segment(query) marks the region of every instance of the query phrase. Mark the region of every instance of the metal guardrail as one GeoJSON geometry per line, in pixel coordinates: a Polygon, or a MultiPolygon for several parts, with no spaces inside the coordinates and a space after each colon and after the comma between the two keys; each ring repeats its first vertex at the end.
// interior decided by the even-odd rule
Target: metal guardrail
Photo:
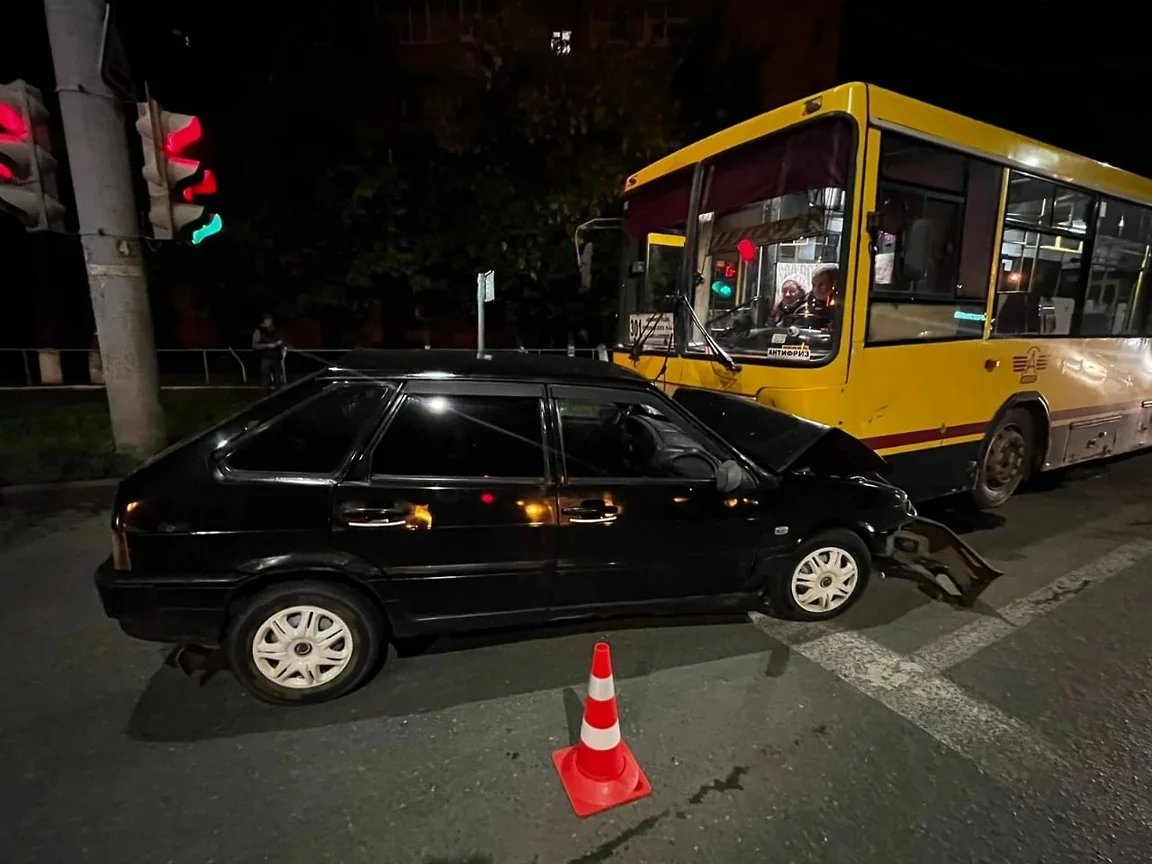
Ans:
{"type": "MultiPolygon", "coordinates": [[[[64,349],[0,348],[0,389],[51,388],[102,388],[103,382],[97,352],[87,349],[64,349]]],[[[157,349],[157,357],[161,388],[260,387],[260,361],[254,349],[220,349],[157,349]]],[[[331,349],[300,351],[289,349],[284,358],[286,380],[290,381],[314,371],[326,363],[334,361],[352,349],[331,349]]],[[[485,353],[533,353],[609,360],[612,356],[603,348],[570,348],[564,349],[487,349],[485,353]]],[[[474,354],[476,349],[447,349],[474,354]]]]}

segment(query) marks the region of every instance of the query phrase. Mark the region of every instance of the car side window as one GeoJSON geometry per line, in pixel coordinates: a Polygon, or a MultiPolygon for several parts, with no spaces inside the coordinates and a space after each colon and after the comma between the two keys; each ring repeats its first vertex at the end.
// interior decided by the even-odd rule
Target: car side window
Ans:
{"type": "Polygon", "coordinates": [[[634,478],[710,480],[721,459],[704,437],[663,409],[653,400],[613,393],[595,394],[583,396],[558,395],[556,399],[565,463],[565,471],[569,478],[634,478]]]}
{"type": "Polygon", "coordinates": [[[241,443],[227,458],[227,467],[238,471],[300,475],[328,475],[338,470],[352,447],[359,432],[371,419],[385,391],[380,385],[371,382],[330,387],[317,396],[276,419],[267,427],[241,443]]]}
{"type": "Polygon", "coordinates": [[[373,475],[423,477],[485,478],[544,478],[546,468],[543,443],[541,399],[525,396],[408,395],[385,431],[372,456],[371,471],[373,475]]]}

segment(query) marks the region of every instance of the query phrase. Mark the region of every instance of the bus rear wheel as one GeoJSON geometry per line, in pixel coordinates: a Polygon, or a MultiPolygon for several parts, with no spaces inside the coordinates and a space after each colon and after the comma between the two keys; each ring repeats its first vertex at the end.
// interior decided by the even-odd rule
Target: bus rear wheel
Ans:
{"type": "Polygon", "coordinates": [[[994,509],[1003,505],[1027,478],[1032,464],[1034,440],[1032,416],[1026,411],[1021,409],[1013,409],[1003,417],[988,436],[982,448],[973,490],[973,497],[981,509],[994,509]]]}

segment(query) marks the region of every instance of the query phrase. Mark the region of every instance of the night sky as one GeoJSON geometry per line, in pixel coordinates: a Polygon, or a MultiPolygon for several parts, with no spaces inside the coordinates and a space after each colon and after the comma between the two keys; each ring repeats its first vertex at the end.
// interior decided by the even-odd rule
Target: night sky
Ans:
{"type": "MultiPolygon", "coordinates": [[[[839,80],[865,80],[1145,175],[1152,175],[1152,153],[1145,118],[1147,100],[1143,92],[1152,63],[1147,36],[1126,6],[1101,3],[1076,8],[1052,2],[936,4],[850,0],[844,4],[839,80]]],[[[205,1],[192,4],[164,4],[149,0],[128,0],[117,7],[137,65],[167,109],[200,114],[208,128],[234,129],[237,115],[267,111],[299,113],[299,138],[289,143],[260,137],[258,123],[241,124],[250,134],[232,133],[211,141],[221,178],[220,211],[228,218],[248,205],[230,200],[228,168],[254,153],[284,162],[286,183],[293,172],[322,170],[325,154],[343,145],[330,132],[327,116],[352,112],[366,118],[388,99],[388,53],[368,43],[359,19],[372,4],[331,4],[343,14],[324,17],[324,7],[309,6],[307,15],[292,14],[284,4],[205,1]],[[285,45],[305,45],[325,41],[327,50],[285,52],[285,45]]],[[[82,279],[75,288],[59,287],[81,271],[75,241],[67,237],[28,237],[9,224],[0,228],[0,249],[10,286],[37,281],[69,296],[60,300],[89,318],[82,279]]],[[[17,0],[6,9],[6,28],[22,37],[8,40],[0,59],[0,82],[19,77],[50,88],[52,71],[40,0],[17,0]]],[[[0,325],[0,344],[31,346],[35,341],[76,340],[73,336],[30,332],[34,298],[9,295],[6,319],[0,325]]]]}
{"type": "MultiPolygon", "coordinates": [[[[1152,67],[1152,43],[1127,4],[1097,3],[1077,8],[1058,2],[934,4],[897,0],[845,0],[839,80],[865,80],[1141,173],[1152,173],[1152,152],[1144,118],[1148,110],[1143,90],[1152,67]]],[[[323,7],[310,7],[307,17],[285,11],[288,7],[256,0],[244,10],[253,14],[238,20],[236,4],[207,0],[193,4],[166,4],[129,0],[120,4],[127,39],[152,50],[138,53],[166,101],[195,101],[197,111],[210,113],[238,76],[260,79],[264,43],[303,25],[339,34],[341,17],[321,18],[323,7]]],[[[0,81],[21,76],[37,84],[51,80],[51,64],[39,0],[17,0],[5,10],[6,29],[23,37],[8,41],[0,55],[0,81]]],[[[356,21],[345,15],[350,46],[356,41],[356,21]]],[[[332,88],[355,87],[355,82],[333,80],[332,88]]],[[[314,67],[308,71],[323,78],[330,70],[314,67]]],[[[310,58],[302,55],[298,62],[307,69],[310,58]]]]}
{"type": "Polygon", "coordinates": [[[1152,141],[1149,131],[1146,91],[1152,66],[1152,47],[1146,29],[1134,15],[1135,5],[1103,2],[1077,5],[1034,0],[1028,3],[988,2],[937,4],[854,0],[845,3],[840,70],[840,79],[866,81],[1144,175],[1152,175],[1152,141]]]}

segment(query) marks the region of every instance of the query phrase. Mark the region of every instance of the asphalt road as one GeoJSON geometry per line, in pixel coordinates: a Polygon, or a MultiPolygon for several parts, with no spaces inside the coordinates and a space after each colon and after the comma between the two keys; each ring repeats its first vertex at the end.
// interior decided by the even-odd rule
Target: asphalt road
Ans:
{"type": "Polygon", "coordinates": [[[366,862],[394,864],[589,864],[593,862],[912,862],[1147,862],[1152,856],[1152,625],[1152,455],[1083,470],[1014,500],[995,516],[940,513],[1007,571],[969,611],[950,606],[911,581],[883,580],[836,627],[788,624],[765,617],[628,621],[481,636],[410,646],[367,688],[338,703],[297,710],[272,709],[245,696],[225,670],[191,679],[164,665],[164,648],[131,641],[103,617],[89,576],[108,546],[99,495],[58,506],[0,507],[0,624],[6,704],[0,716],[0,862],[366,862]],[[612,644],[624,735],[655,787],[652,797],[582,821],[572,815],[549,758],[576,735],[592,644],[602,636],[612,644]]]}

